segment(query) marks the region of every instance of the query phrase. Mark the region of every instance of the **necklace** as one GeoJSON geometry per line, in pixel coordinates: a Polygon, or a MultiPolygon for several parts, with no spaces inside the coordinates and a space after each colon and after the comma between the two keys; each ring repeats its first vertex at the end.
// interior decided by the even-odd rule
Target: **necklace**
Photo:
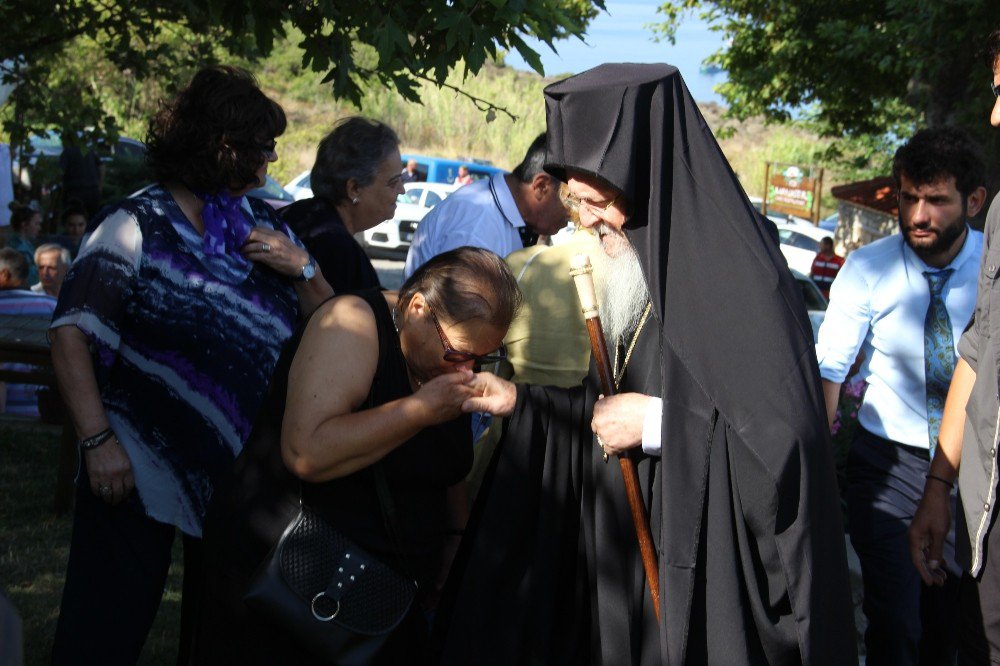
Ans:
{"type": "MultiPolygon", "coordinates": [[[[616,350],[613,368],[613,379],[615,391],[617,393],[626,367],[630,359],[633,352],[639,336],[648,318],[651,308],[651,302],[648,301],[635,332],[633,334],[620,369],[618,362],[620,346],[616,345],[616,350]]],[[[596,442],[602,449],[604,462],[609,461],[609,455],[599,435],[595,436],[596,442]]]]}
{"type": "Polygon", "coordinates": [[[651,308],[651,302],[647,302],[639,323],[632,337],[620,369],[618,364],[618,360],[620,348],[616,346],[616,350],[614,364],[614,381],[616,392],[617,392],[625,370],[633,352],[639,336],[648,318],[651,308]]]}

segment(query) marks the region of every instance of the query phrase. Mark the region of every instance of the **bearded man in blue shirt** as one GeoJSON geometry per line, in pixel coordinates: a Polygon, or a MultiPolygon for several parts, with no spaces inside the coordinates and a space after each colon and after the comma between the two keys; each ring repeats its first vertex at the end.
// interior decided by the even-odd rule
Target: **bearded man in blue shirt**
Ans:
{"type": "MultiPolygon", "coordinates": [[[[985,167],[976,147],[966,133],[949,127],[918,131],[895,155],[892,172],[899,192],[899,233],[852,252],[832,285],[829,310],[818,337],[817,354],[830,423],[834,420],[841,385],[860,350],[866,352],[861,371],[868,385],[858,416],[859,426],[847,463],[848,532],[861,562],[864,587],[864,610],[869,623],[865,635],[867,664],[949,663],[956,653],[957,568],[943,587],[925,587],[910,561],[907,530],[919,503],[940,426],[943,407],[957,356],[956,345],[974,310],[982,234],[968,227],[967,220],[979,213],[986,199],[985,167]]],[[[945,560],[954,568],[954,530],[945,548],[945,560]]]]}

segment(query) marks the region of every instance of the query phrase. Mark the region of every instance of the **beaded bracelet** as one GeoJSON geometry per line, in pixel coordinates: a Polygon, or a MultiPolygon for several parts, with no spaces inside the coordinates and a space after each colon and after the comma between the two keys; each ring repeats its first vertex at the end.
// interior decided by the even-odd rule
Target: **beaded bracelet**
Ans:
{"type": "Polygon", "coordinates": [[[947,485],[950,489],[954,489],[954,483],[933,474],[926,474],[925,478],[929,480],[934,480],[947,485]]]}
{"type": "Polygon", "coordinates": [[[80,449],[85,451],[94,449],[100,446],[109,440],[114,434],[110,427],[92,436],[81,439],[78,443],[80,449]]]}

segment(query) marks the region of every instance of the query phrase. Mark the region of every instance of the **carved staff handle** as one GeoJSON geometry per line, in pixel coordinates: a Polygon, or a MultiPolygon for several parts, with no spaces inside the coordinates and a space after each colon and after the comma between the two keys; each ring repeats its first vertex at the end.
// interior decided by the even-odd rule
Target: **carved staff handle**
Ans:
{"type": "MultiPolygon", "coordinates": [[[[571,263],[571,273],[580,299],[604,396],[611,396],[616,394],[605,336],[601,324],[592,274],[593,269],[588,254],[575,255],[571,263]]],[[[638,476],[634,463],[628,455],[619,453],[618,457],[644,569],[657,620],[660,616],[658,566],[646,509],[642,498],[638,476]]]]}

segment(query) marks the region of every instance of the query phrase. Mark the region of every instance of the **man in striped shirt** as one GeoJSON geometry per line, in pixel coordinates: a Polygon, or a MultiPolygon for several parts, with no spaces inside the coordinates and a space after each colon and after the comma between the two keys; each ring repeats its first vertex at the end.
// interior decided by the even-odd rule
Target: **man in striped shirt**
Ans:
{"type": "MultiPolygon", "coordinates": [[[[0,315],[26,315],[50,317],[56,305],[56,299],[48,295],[31,292],[27,283],[28,271],[28,263],[18,251],[8,248],[0,249],[0,315]]],[[[0,412],[35,418],[39,417],[36,391],[42,387],[26,384],[0,384],[0,412]]],[[[11,363],[3,365],[4,369],[13,370],[30,370],[32,366],[11,363]]]]}
{"type": "Polygon", "coordinates": [[[829,299],[829,292],[832,284],[844,263],[844,258],[837,255],[834,251],[833,239],[829,236],[823,238],[820,242],[820,249],[813,261],[810,275],[821,291],[825,298],[829,299]]]}

